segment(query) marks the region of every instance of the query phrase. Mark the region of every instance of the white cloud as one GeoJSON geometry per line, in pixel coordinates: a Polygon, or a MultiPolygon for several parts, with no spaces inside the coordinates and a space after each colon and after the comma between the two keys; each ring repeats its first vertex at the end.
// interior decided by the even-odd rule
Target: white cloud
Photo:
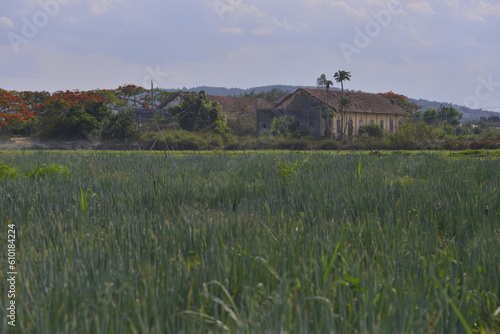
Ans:
{"type": "Polygon", "coordinates": [[[100,15],[105,13],[116,7],[116,5],[121,5],[125,4],[126,0],[91,0],[90,5],[90,12],[95,15],[100,15]]]}
{"type": "Polygon", "coordinates": [[[241,0],[204,0],[205,5],[213,10],[217,15],[221,21],[225,21],[227,19],[238,19],[245,16],[258,17],[265,17],[266,13],[260,10],[254,6],[246,3],[241,0]]]}
{"type": "Polygon", "coordinates": [[[477,12],[476,10],[472,9],[467,9],[462,11],[462,15],[468,19],[473,21],[477,21],[484,22],[486,21],[484,17],[477,12]]]}
{"type": "Polygon", "coordinates": [[[418,43],[418,45],[425,47],[427,46],[431,46],[436,45],[434,44],[436,43],[431,40],[423,37],[418,29],[413,27],[410,27],[409,29],[411,37],[418,43]]]}
{"type": "Polygon", "coordinates": [[[477,11],[482,15],[487,16],[489,15],[500,16],[500,4],[493,4],[489,2],[484,1],[480,1],[477,7],[477,11]]]}
{"type": "Polygon", "coordinates": [[[424,15],[430,15],[435,14],[434,10],[432,8],[430,3],[426,1],[411,1],[413,2],[406,3],[405,6],[412,11],[419,14],[424,15]]]}
{"type": "Polygon", "coordinates": [[[333,1],[332,0],[331,5],[340,9],[348,15],[355,18],[360,19],[366,19],[370,18],[369,14],[367,12],[366,8],[365,8],[358,6],[352,6],[345,1],[333,1]]]}
{"type": "Polygon", "coordinates": [[[488,16],[496,16],[500,17],[500,4],[489,1],[483,0],[471,0],[467,1],[451,0],[445,0],[444,3],[448,6],[456,10],[463,16],[470,20],[475,21],[485,22],[488,16]]]}
{"type": "Polygon", "coordinates": [[[272,17],[271,22],[274,23],[275,26],[282,28],[287,31],[292,31],[296,29],[298,25],[290,24],[286,18],[282,20],[281,21],[274,17],[272,17]]]}
{"type": "Polygon", "coordinates": [[[204,3],[215,12],[220,20],[220,25],[227,25],[237,23],[239,28],[230,27],[221,29],[225,33],[234,33],[241,34],[248,31],[258,35],[269,35],[281,31],[294,31],[303,29],[307,26],[303,24],[292,24],[285,18],[281,19],[255,6],[241,0],[204,0],[204,3]]]}
{"type": "Polygon", "coordinates": [[[444,3],[448,6],[457,9],[461,8],[462,4],[461,4],[460,0],[445,0],[444,3]]]}
{"type": "Polygon", "coordinates": [[[271,27],[263,27],[252,30],[254,31],[251,32],[256,35],[269,35],[276,31],[275,30],[275,29],[271,27]]]}
{"type": "Polygon", "coordinates": [[[232,27],[230,28],[226,28],[222,29],[222,32],[232,34],[239,34],[237,35],[243,34],[244,31],[243,28],[239,27],[232,27]]]}
{"type": "Polygon", "coordinates": [[[8,27],[14,27],[14,23],[13,22],[10,18],[3,16],[4,17],[0,17],[0,25],[4,25],[8,27]]]}
{"type": "Polygon", "coordinates": [[[386,10],[390,9],[393,10],[404,5],[404,0],[339,0],[300,0],[319,17],[331,17],[343,19],[347,17],[360,21],[364,21],[372,19],[372,15],[373,11],[377,12],[381,10],[386,10]]]}

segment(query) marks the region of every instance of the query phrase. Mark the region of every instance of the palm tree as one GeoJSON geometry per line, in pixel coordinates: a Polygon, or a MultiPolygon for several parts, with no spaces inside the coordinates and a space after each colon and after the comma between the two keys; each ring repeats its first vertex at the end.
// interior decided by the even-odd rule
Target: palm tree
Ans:
{"type": "Polygon", "coordinates": [[[344,89],[343,82],[346,81],[350,81],[351,77],[351,76],[350,72],[340,70],[334,74],[334,77],[337,82],[340,82],[341,86],[341,98],[340,102],[341,120],[341,125],[342,127],[340,135],[340,139],[342,139],[343,135],[344,134],[347,127],[345,123],[346,121],[345,107],[347,106],[349,101],[346,99],[344,99],[344,89]]]}

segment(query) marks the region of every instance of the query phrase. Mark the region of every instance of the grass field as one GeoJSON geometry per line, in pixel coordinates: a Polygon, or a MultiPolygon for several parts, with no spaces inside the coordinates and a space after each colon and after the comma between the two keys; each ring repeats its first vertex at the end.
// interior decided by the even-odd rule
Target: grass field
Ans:
{"type": "Polygon", "coordinates": [[[500,316],[493,316],[500,303],[500,158],[424,154],[293,153],[243,154],[97,153],[3,152],[0,156],[0,208],[4,254],[0,259],[1,298],[0,303],[0,333],[431,333],[500,333],[500,316]],[[19,232],[16,242],[16,328],[7,324],[7,224],[15,224],[19,232]]]}

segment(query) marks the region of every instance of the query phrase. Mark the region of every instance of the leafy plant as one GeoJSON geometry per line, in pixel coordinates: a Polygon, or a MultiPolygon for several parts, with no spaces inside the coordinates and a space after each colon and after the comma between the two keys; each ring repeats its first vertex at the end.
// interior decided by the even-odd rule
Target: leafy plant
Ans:
{"type": "Polygon", "coordinates": [[[303,160],[305,161],[300,162],[298,161],[292,162],[284,160],[279,160],[276,162],[276,166],[278,171],[278,175],[282,177],[288,177],[295,174],[297,171],[307,163],[308,159],[303,160]]]}
{"type": "Polygon", "coordinates": [[[60,166],[53,164],[49,164],[51,165],[37,166],[33,167],[31,171],[27,172],[26,175],[27,176],[31,178],[39,178],[44,177],[50,175],[58,174],[65,175],[69,175],[70,173],[69,169],[68,167],[60,166]]]}
{"type": "Polygon", "coordinates": [[[89,189],[85,190],[82,186],[79,186],[79,191],[80,207],[82,214],[83,217],[86,217],[89,207],[89,197],[92,198],[97,197],[97,194],[93,192],[93,191],[89,189]]]}
{"type": "Polygon", "coordinates": [[[20,174],[16,168],[15,168],[11,165],[0,165],[0,179],[9,179],[18,177],[20,174]]]}
{"type": "Polygon", "coordinates": [[[294,118],[286,115],[278,117],[275,117],[271,125],[270,133],[275,136],[284,135],[290,134],[292,130],[291,128],[293,124],[294,120],[294,118]]]}
{"type": "Polygon", "coordinates": [[[359,181],[361,179],[362,165],[362,157],[360,154],[357,167],[356,176],[359,181]]]}

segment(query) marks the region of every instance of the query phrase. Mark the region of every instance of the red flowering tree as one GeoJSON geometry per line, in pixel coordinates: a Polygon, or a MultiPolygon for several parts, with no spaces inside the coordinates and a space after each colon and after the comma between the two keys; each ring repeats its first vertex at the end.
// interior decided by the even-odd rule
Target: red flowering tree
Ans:
{"type": "Polygon", "coordinates": [[[406,96],[389,91],[390,92],[384,93],[380,93],[380,96],[381,95],[392,101],[402,108],[406,110],[409,114],[413,114],[413,113],[421,108],[421,107],[409,101],[407,96],[406,98],[406,96]]]}
{"type": "Polygon", "coordinates": [[[38,129],[41,136],[47,138],[85,138],[94,137],[105,120],[111,116],[111,112],[108,109],[105,98],[102,94],[92,91],[87,92],[83,91],[59,91],[44,100],[39,109],[40,114],[38,122],[38,129]]]}
{"type": "Polygon", "coordinates": [[[26,106],[20,96],[12,92],[0,89],[0,127],[4,128],[10,126],[19,126],[28,123],[33,119],[34,115],[26,106]]]}
{"type": "Polygon", "coordinates": [[[147,98],[146,89],[142,87],[134,85],[126,85],[124,86],[120,86],[116,91],[116,95],[126,101],[127,104],[132,107],[136,107],[149,108],[149,106],[146,102],[147,98]]]}
{"type": "Polygon", "coordinates": [[[118,96],[118,91],[116,90],[108,90],[104,89],[102,90],[94,90],[90,92],[92,94],[99,97],[106,105],[109,109],[116,111],[118,111],[120,107],[126,106],[127,102],[127,101],[122,98],[123,97],[118,96]]]}
{"type": "Polygon", "coordinates": [[[23,101],[28,110],[32,111],[36,118],[37,112],[46,99],[50,97],[51,95],[49,92],[45,91],[22,91],[17,93],[17,94],[23,101]]]}

